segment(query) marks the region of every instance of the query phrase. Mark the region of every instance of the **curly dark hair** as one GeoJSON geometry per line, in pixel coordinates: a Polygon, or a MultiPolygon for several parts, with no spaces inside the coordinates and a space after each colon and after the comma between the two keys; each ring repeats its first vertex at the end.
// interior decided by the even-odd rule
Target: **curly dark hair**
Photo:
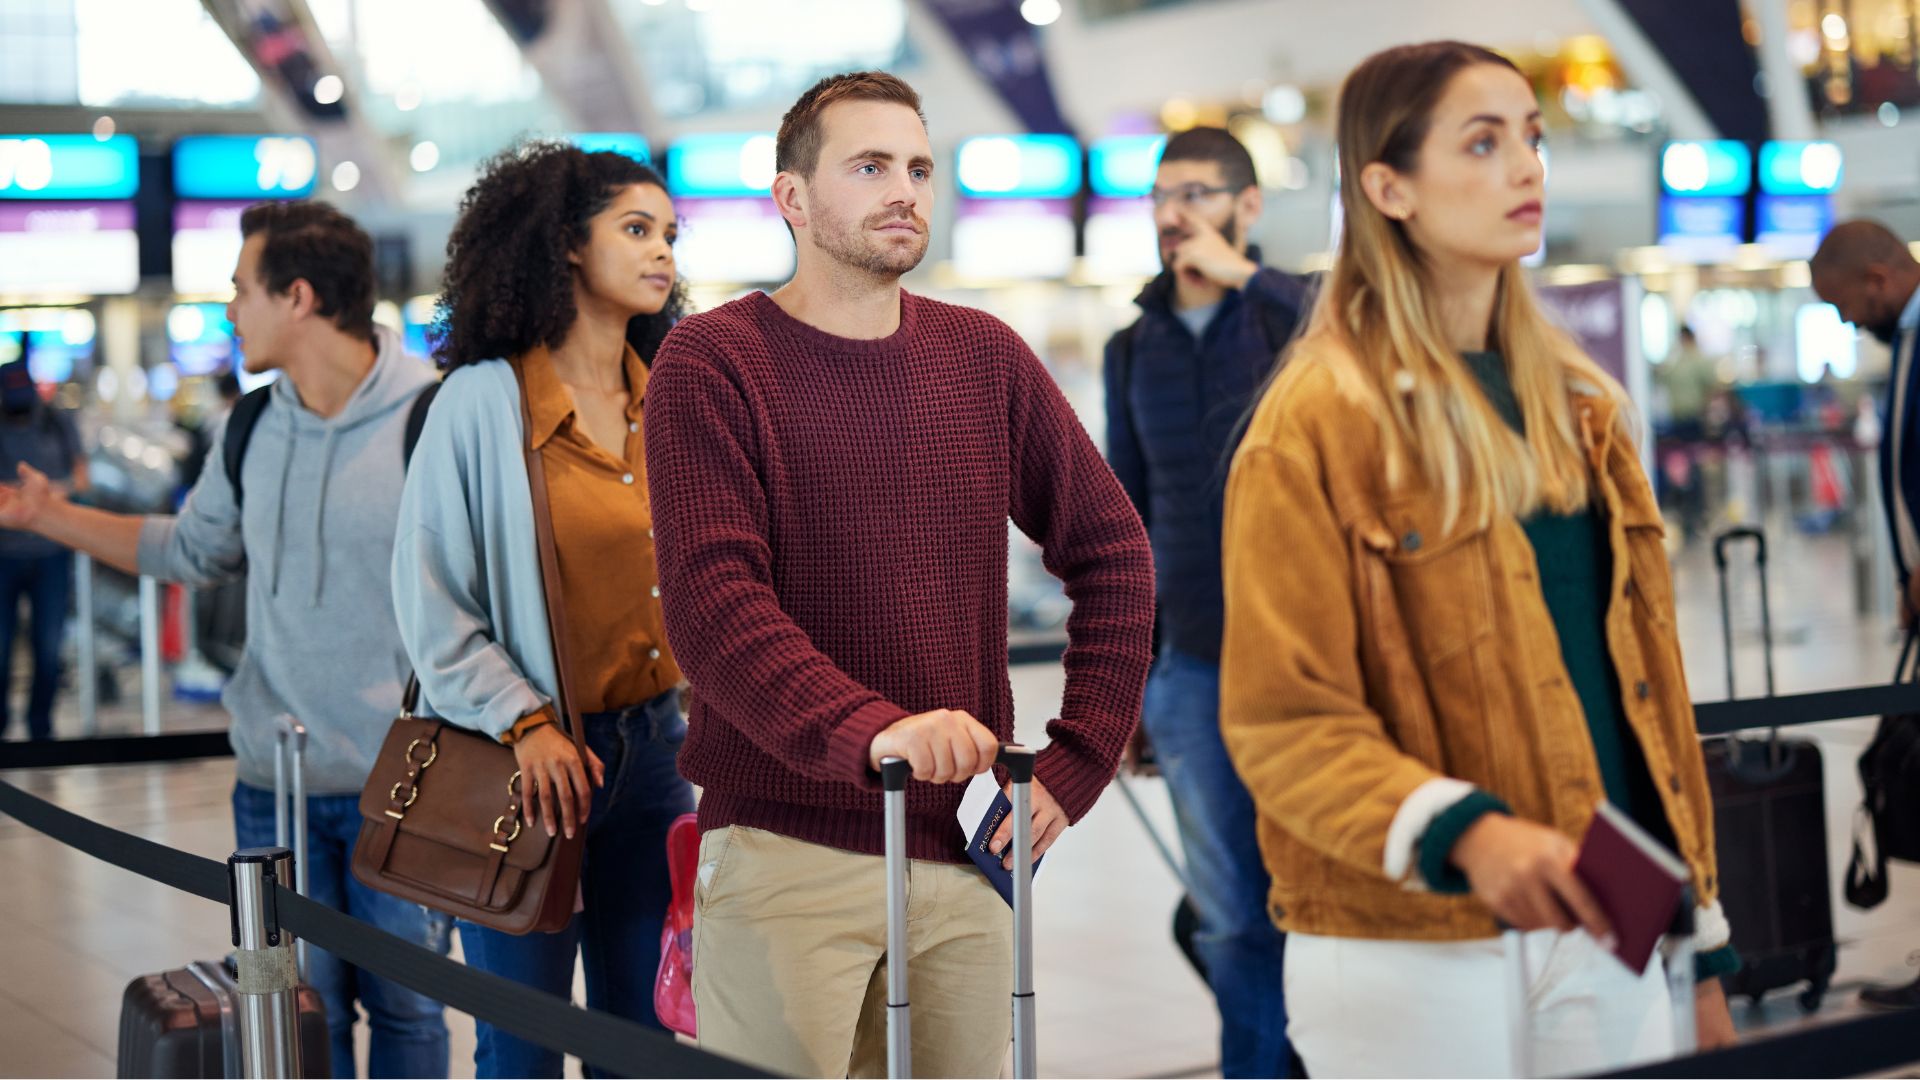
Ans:
{"type": "MultiPolygon", "coordinates": [[[[521,355],[538,345],[557,346],[577,318],[568,254],[587,243],[590,220],[607,206],[621,189],[638,184],[667,187],[657,171],[619,153],[584,151],[566,142],[530,141],[509,148],[483,164],[479,178],[464,197],[447,246],[448,259],[430,333],[433,355],[445,371],[489,359],[521,355]]],[[[632,318],[626,337],[642,359],[650,362],[662,339],[689,307],[683,282],[677,280],[666,305],[658,314],[632,318]]]]}

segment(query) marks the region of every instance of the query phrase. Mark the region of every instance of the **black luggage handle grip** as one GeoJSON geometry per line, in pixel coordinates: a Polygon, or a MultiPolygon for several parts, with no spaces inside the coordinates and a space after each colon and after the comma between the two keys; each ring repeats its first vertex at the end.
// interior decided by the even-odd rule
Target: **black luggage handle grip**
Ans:
{"type": "MultiPolygon", "coordinates": [[[[1034,765],[1037,755],[1035,751],[1020,744],[1007,743],[1000,746],[996,763],[1007,768],[1012,782],[1016,784],[1031,783],[1034,773],[1034,765]]],[[[889,757],[882,760],[881,767],[883,789],[889,792],[904,791],[912,774],[911,765],[905,758],[889,757]]]]}
{"type": "Polygon", "coordinates": [[[1724,571],[1727,566],[1726,550],[1734,542],[1752,540],[1757,546],[1757,561],[1763,569],[1767,562],[1767,542],[1764,534],[1760,529],[1744,526],[1728,528],[1714,538],[1714,558],[1717,569],[1724,571]]]}

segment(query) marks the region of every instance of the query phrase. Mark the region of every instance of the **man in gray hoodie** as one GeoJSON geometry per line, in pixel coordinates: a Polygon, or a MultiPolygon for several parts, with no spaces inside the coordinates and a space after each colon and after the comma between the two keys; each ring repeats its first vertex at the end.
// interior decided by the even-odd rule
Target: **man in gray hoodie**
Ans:
{"type": "MultiPolygon", "coordinates": [[[[360,885],[349,872],[360,821],[357,798],[398,707],[408,669],[394,615],[389,576],[403,475],[405,429],[411,406],[435,377],[427,364],[404,353],[396,334],[375,327],[372,242],[356,222],[325,203],[261,203],[246,211],[230,318],[249,373],[279,372],[238,469],[238,492],[220,460],[205,468],[178,516],[125,516],[73,504],[39,472],[22,465],[19,483],[0,487],[0,527],[35,532],[126,571],[205,588],[247,573],[247,642],[242,662],[224,693],[239,778],[232,798],[240,847],[274,843],[273,781],[276,720],[290,714],[307,727],[308,873],[312,897],[407,939],[444,952],[448,944],[446,917],[360,885]]],[[[316,949],[310,952],[308,979],[326,1000],[336,1076],[355,1076],[352,1033],[356,998],[369,1014],[371,1076],[446,1077],[449,1042],[440,1003],[355,969],[316,949]]]]}

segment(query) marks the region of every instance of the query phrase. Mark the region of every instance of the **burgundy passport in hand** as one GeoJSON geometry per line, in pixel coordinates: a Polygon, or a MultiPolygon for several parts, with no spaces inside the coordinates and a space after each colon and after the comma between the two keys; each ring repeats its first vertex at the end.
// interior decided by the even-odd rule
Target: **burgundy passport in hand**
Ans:
{"type": "Polygon", "coordinates": [[[1614,929],[1616,944],[1613,952],[1632,972],[1643,973],[1660,937],[1671,928],[1681,894],[1690,876],[1687,866],[1622,811],[1602,801],[1585,835],[1575,865],[1575,873],[1594,895],[1614,929]]]}

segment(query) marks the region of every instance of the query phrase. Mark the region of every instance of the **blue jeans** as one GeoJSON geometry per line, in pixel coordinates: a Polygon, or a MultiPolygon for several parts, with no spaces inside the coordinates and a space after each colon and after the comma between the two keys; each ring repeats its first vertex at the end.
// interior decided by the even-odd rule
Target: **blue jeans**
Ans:
{"type": "MultiPolygon", "coordinates": [[[[365,1008],[370,1031],[369,1076],[374,1077],[446,1078],[449,1066],[449,1044],[442,1004],[412,990],[350,967],[317,947],[309,946],[306,980],[320,995],[326,1005],[334,1077],[353,1078],[356,1074],[353,1040],[356,1000],[365,1008]]],[[[401,938],[445,954],[450,946],[449,917],[372,889],[358,882],[351,873],[352,854],[362,820],[356,795],[308,796],[307,871],[310,897],[401,938]]],[[[239,847],[272,846],[275,842],[273,792],[242,783],[235,786],[233,801],[239,847]]]]}
{"type": "Polygon", "coordinates": [[[12,658],[21,602],[26,600],[31,610],[29,628],[32,653],[32,674],[26,725],[29,738],[36,740],[52,739],[52,710],[60,678],[60,651],[71,591],[72,554],[62,551],[47,556],[0,556],[0,737],[5,737],[10,724],[12,658]]]}
{"type": "Polygon", "coordinates": [[[1172,797],[1198,922],[1194,943],[1206,968],[1222,1019],[1221,1069],[1225,1077],[1286,1077],[1289,1063],[1283,983],[1284,936],[1273,925],[1268,910],[1269,877],[1256,839],[1256,814],[1252,799],[1231,764],[1219,728],[1220,673],[1216,664],[1171,650],[1163,650],[1146,685],[1142,720],[1172,797]]]}
{"type": "MultiPolygon", "coordinates": [[[[674,691],[635,707],[585,716],[585,742],[605,766],[606,785],[593,791],[581,880],[584,908],[563,931],[515,936],[464,922],[458,923],[467,964],[561,997],[571,997],[576,956],[584,962],[588,1007],[664,1030],[654,1013],[652,993],[659,962],[660,934],[671,896],[666,847],[667,830],[677,817],[694,809],[693,789],[677,773],[676,758],[687,732],[674,691]]],[[[476,1020],[476,1077],[561,1077],[563,1056],[476,1020]]]]}

